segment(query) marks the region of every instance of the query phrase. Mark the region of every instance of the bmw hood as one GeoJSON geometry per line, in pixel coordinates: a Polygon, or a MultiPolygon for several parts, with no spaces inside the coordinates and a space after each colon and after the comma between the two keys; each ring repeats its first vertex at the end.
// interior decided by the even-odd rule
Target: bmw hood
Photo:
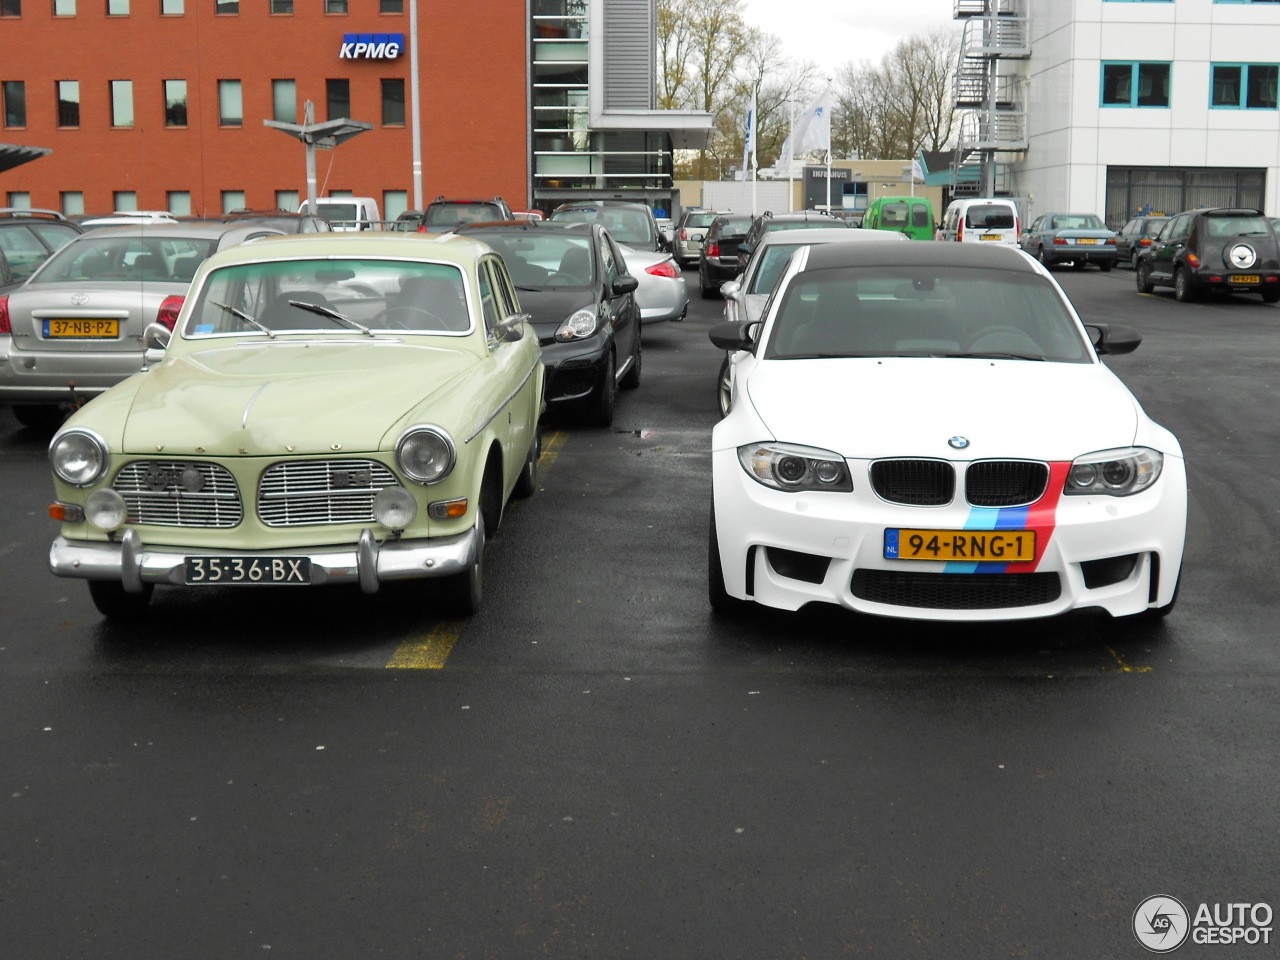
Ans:
{"type": "Polygon", "coordinates": [[[1133,444],[1139,421],[1139,407],[1129,391],[1104,365],[975,359],[884,358],[760,362],[749,374],[745,387],[756,413],[773,439],[828,449],[850,458],[868,459],[899,456],[974,459],[1000,457],[1067,461],[1083,453],[1133,444]],[[951,445],[952,438],[964,438],[962,450],[951,445]]]}
{"type": "Polygon", "coordinates": [[[477,358],[459,350],[400,343],[327,343],[299,340],[286,343],[216,348],[169,360],[131,380],[135,388],[122,439],[124,453],[195,453],[224,456],[368,452],[379,449],[386,433],[426,398],[440,399],[477,358]]]}

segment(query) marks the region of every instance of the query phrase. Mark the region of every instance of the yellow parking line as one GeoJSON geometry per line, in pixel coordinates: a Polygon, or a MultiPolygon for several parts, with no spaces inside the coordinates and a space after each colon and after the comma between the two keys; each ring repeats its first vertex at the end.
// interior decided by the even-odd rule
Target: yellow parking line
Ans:
{"type": "MultiPolygon", "coordinates": [[[[459,638],[466,621],[460,620],[448,620],[440,623],[424,635],[420,634],[408,637],[400,644],[392,658],[385,666],[389,669],[442,669],[459,638]]],[[[565,435],[556,430],[549,438],[544,438],[543,449],[539,459],[539,467],[546,470],[555,460],[566,439],[565,435]]]]}
{"type": "Polygon", "coordinates": [[[1107,646],[1108,650],[1119,665],[1122,672],[1129,673],[1142,673],[1151,672],[1152,668],[1148,666],[1130,667],[1123,659],[1112,647],[1107,646]]]}

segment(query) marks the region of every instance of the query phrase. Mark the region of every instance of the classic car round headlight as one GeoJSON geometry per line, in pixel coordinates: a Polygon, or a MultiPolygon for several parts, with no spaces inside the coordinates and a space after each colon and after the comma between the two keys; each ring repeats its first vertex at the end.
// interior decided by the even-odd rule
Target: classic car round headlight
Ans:
{"type": "Polygon", "coordinates": [[[396,452],[397,463],[402,472],[412,480],[427,484],[439,481],[448,475],[454,467],[456,459],[456,450],[447,432],[434,426],[416,426],[405,432],[397,443],[396,452]]]}
{"type": "Polygon", "coordinates": [[[96,491],[87,498],[84,509],[86,519],[93,527],[109,532],[123,526],[127,517],[127,507],[123,498],[113,490],[104,489],[96,491]]]}
{"type": "Polygon", "coordinates": [[[75,486],[87,486],[95,482],[105,474],[109,461],[109,453],[106,443],[98,435],[86,430],[70,430],[55,437],[50,446],[49,455],[52,469],[57,476],[66,482],[75,486]]]}
{"type": "Polygon", "coordinates": [[[402,530],[410,524],[416,516],[417,504],[413,496],[402,487],[392,486],[382,489],[375,497],[373,503],[373,513],[376,521],[392,530],[402,530]]]}

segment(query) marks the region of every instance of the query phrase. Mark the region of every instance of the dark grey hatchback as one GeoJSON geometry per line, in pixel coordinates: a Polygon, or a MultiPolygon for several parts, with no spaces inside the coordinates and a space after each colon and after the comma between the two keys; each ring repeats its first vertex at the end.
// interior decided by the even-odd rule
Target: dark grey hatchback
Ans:
{"type": "Polygon", "coordinates": [[[1250,208],[1202,208],[1177,214],[1165,225],[1147,250],[1139,256],[1136,268],[1136,285],[1140,292],[1151,293],[1157,285],[1172,286],[1177,300],[1184,302],[1192,300],[1205,293],[1257,293],[1267,303],[1280,302],[1280,249],[1272,223],[1261,211],[1250,208]]]}

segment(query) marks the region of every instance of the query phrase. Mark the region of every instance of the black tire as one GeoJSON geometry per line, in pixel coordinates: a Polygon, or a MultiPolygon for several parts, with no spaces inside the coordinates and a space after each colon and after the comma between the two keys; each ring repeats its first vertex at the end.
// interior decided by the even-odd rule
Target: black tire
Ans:
{"type": "Polygon", "coordinates": [[[1136,250],[1131,254],[1130,261],[1130,267],[1136,272],[1139,262],[1139,255],[1136,250]]]}
{"type": "Polygon", "coordinates": [[[1116,265],[1115,261],[1101,261],[1098,265],[1100,270],[1103,272],[1110,272],[1116,265]]]}
{"type": "Polygon", "coordinates": [[[440,606],[452,616],[470,616],[478,612],[483,600],[483,559],[486,540],[486,520],[483,512],[476,518],[477,536],[477,554],[474,564],[467,570],[442,579],[440,583],[440,606]]]}
{"type": "Polygon", "coordinates": [[[1262,300],[1266,303],[1275,303],[1280,302],[1280,289],[1268,289],[1262,291],[1261,294],[1262,300]]]}
{"type": "Polygon", "coordinates": [[[1137,288],[1140,293],[1148,294],[1153,292],[1155,288],[1155,284],[1150,279],[1150,265],[1144,261],[1139,260],[1136,267],[1135,280],[1137,288]]]}
{"type": "Polygon", "coordinates": [[[711,510],[708,541],[708,598],[710,606],[715,613],[722,616],[734,616],[742,614],[751,603],[728,595],[724,583],[723,570],[719,550],[714,509],[714,504],[711,510]]]}
{"type": "Polygon", "coordinates": [[[731,392],[729,379],[730,365],[730,355],[726,352],[719,370],[717,378],[717,388],[720,411],[722,417],[728,415],[731,399],[731,392]]]}
{"type": "Polygon", "coordinates": [[[1051,264],[1046,257],[1043,245],[1040,245],[1037,251],[1037,260],[1047,269],[1051,268],[1051,264]]]}
{"type": "Polygon", "coordinates": [[[606,356],[604,368],[600,381],[595,391],[588,399],[587,415],[590,422],[595,425],[607,427],[613,424],[616,388],[615,373],[615,361],[611,350],[606,356]]]}
{"type": "Polygon", "coordinates": [[[535,426],[534,437],[527,455],[526,461],[513,489],[513,497],[520,499],[526,499],[533,496],[537,490],[538,480],[538,463],[542,448],[541,433],[541,425],[535,426]]]}
{"type": "Polygon", "coordinates": [[[1192,279],[1186,268],[1178,268],[1174,275],[1174,292],[1176,300],[1183,303],[1192,302],[1197,298],[1192,279]]]}
{"type": "Polygon", "coordinates": [[[629,390],[638,388],[641,382],[642,370],[642,328],[637,324],[633,363],[620,382],[620,387],[629,390]]]}
{"type": "Polygon", "coordinates": [[[1077,259],[1072,262],[1072,269],[1076,271],[1083,271],[1086,266],[1086,261],[1082,259],[1077,259]]]}
{"type": "Polygon", "coordinates": [[[1173,611],[1176,605],[1180,589],[1181,573],[1175,583],[1175,588],[1169,603],[1160,607],[1150,608],[1135,616],[1140,622],[1157,623],[1168,617],[1173,611]]]}
{"type": "Polygon", "coordinates": [[[59,407],[50,405],[17,405],[12,408],[13,413],[19,424],[26,428],[43,431],[56,429],[62,422],[64,418],[63,412],[59,407]]]}
{"type": "Polygon", "coordinates": [[[153,594],[154,584],[144,583],[142,593],[130,593],[125,591],[123,586],[119,581],[88,580],[88,587],[91,599],[98,612],[109,619],[128,620],[137,619],[145,613],[153,594]]]}
{"type": "Polygon", "coordinates": [[[718,293],[718,287],[713,285],[708,287],[705,274],[701,269],[699,272],[699,286],[700,294],[703,299],[713,299],[718,293]]]}

